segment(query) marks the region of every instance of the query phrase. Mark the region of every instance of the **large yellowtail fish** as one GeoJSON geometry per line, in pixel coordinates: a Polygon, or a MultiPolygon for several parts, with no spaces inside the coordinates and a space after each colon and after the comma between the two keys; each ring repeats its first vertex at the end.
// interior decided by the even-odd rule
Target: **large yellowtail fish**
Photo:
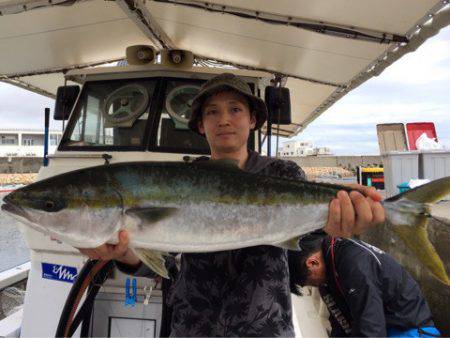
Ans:
{"type": "MultiPolygon", "coordinates": [[[[159,274],[166,276],[164,265],[164,252],[209,252],[235,249],[259,245],[272,245],[296,250],[299,236],[322,227],[326,224],[329,204],[339,190],[351,190],[347,187],[322,183],[316,183],[264,176],[245,172],[220,160],[194,163],[164,162],[143,162],[121,163],[78,170],[46,179],[16,190],[4,198],[2,209],[33,228],[54,237],[75,247],[83,248],[96,247],[106,242],[114,242],[120,229],[126,229],[130,234],[130,244],[143,261],[159,274]]],[[[444,265],[427,237],[426,228],[427,221],[433,216],[429,204],[441,198],[450,192],[450,177],[446,177],[383,201],[388,222],[408,247],[431,272],[443,283],[450,284],[444,265]]]]}

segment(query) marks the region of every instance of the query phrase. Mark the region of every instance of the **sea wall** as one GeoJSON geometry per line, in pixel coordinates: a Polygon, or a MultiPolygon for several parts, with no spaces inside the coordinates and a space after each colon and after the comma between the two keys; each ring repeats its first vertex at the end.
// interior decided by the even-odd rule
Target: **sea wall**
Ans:
{"type": "Polygon", "coordinates": [[[378,166],[382,164],[381,156],[306,156],[304,157],[283,157],[283,159],[290,160],[295,162],[301,167],[339,167],[350,170],[355,171],[357,166],[378,166]]]}
{"type": "Polygon", "coordinates": [[[37,173],[43,162],[42,158],[34,157],[0,157],[0,173],[37,173]]]}

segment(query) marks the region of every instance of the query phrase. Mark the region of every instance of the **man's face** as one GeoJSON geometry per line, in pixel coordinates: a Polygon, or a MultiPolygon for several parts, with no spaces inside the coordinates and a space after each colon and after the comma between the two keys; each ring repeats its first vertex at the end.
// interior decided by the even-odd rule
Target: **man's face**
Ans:
{"type": "Polygon", "coordinates": [[[250,132],[255,126],[256,120],[253,114],[251,114],[248,103],[245,97],[238,93],[230,91],[224,91],[216,94],[208,98],[205,102],[202,108],[202,118],[198,125],[199,132],[205,135],[212,152],[219,153],[230,153],[238,151],[243,147],[247,148],[247,142],[250,132]]]}

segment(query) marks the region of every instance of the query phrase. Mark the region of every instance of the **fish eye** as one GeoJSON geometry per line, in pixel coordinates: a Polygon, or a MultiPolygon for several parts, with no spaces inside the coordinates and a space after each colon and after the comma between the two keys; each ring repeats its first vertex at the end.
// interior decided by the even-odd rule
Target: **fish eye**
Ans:
{"type": "Polygon", "coordinates": [[[56,204],[52,201],[46,201],[45,204],[45,208],[48,209],[53,209],[55,205],[56,204]]]}
{"type": "Polygon", "coordinates": [[[66,204],[64,201],[48,199],[41,202],[41,209],[42,209],[47,212],[55,212],[59,211],[64,208],[66,204]]]}

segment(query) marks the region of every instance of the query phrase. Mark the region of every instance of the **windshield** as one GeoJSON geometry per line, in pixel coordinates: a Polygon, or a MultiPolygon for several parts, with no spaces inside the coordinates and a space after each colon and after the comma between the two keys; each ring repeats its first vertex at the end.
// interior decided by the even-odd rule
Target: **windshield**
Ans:
{"type": "Polygon", "coordinates": [[[206,154],[210,151],[205,138],[191,131],[188,126],[188,122],[191,114],[191,108],[192,102],[204,81],[189,79],[168,79],[165,85],[164,96],[159,117],[155,146],[155,150],[174,152],[186,152],[206,154]]]}
{"type": "Polygon", "coordinates": [[[64,140],[63,147],[109,147],[113,146],[126,147],[135,147],[144,146],[144,136],[151,103],[155,88],[156,80],[150,79],[141,80],[96,82],[87,83],[73,112],[72,123],[69,127],[68,137],[64,140]]]}
{"type": "MultiPolygon", "coordinates": [[[[139,151],[147,150],[158,152],[188,154],[209,154],[209,147],[206,139],[188,128],[192,102],[205,80],[195,79],[161,77],[155,78],[86,82],[77,101],[62,141],[58,150],[72,150],[81,151],[104,150],[139,151]]],[[[254,137],[253,132],[249,140],[249,147],[254,150],[254,137]]]]}

